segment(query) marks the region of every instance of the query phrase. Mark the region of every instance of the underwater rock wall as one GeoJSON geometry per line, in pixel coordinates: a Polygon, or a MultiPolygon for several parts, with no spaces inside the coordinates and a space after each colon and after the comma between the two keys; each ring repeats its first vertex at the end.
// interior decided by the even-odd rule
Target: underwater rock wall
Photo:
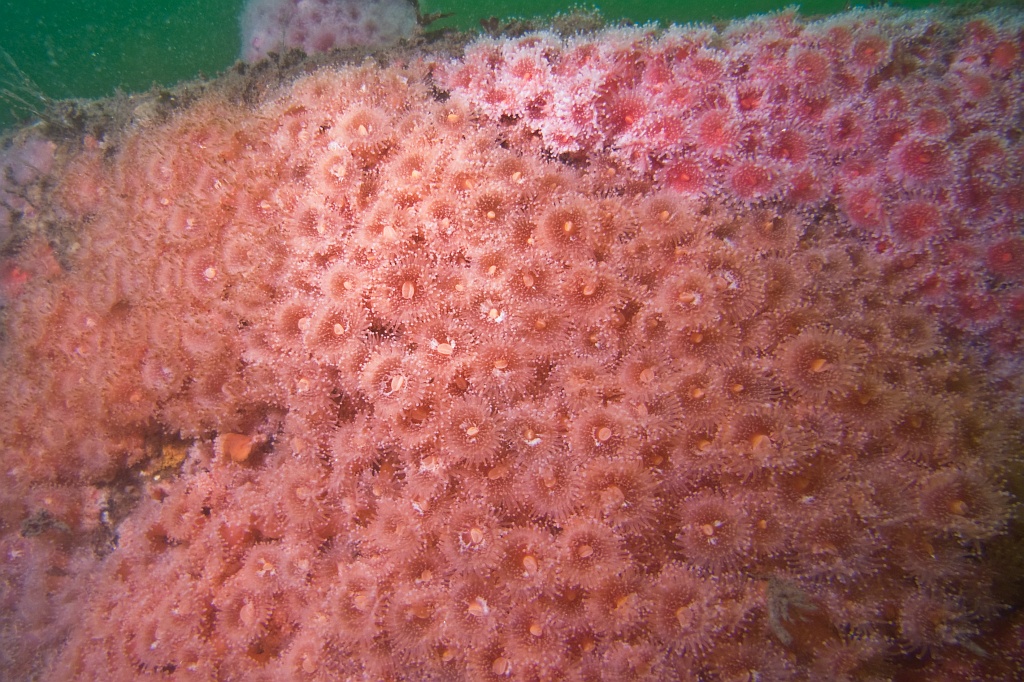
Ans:
{"type": "Polygon", "coordinates": [[[121,130],[48,140],[45,125],[10,146],[3,196],[37,196],[30,211],[9,207],[11,233],[0,277],[3,307],[0,527],[0,659],[8,679],[520,679],[524,680],[899,679],[909,674],[1003,680],[1021,671],[1019,597],[1007,592],[1021,435],[1021,61],[1024,33],[1017,13],[974,16],[868,11],[809,22],[785,13],[714,28],[610,30],[564,40],[547,33],[477,41],[458,59],[404,50],[385,63],[315,67],[264,96],[216,85],[121,130]]]}

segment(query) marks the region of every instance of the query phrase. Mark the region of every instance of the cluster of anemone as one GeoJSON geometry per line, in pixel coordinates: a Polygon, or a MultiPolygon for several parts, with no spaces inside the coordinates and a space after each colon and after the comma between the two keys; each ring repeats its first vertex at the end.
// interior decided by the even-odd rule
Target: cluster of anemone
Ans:
{"type": "Polygon", "coordinates": [[[808,21],[791,12],[753,18],[715,30],[700,25],[656,30],[645,27],[563,38],[543,31],[512,40],[483,38],[470,46],[465,56],[442,66],[440,81],[489,117],[537,134],[551,153],[595,159],[609,157],[683,194],[751,205],[777,200],[804,209],[834,208],[854,228],[879,245],[918,254],[955,241],[964,260],[929,255],[928,264],[942,290],[935,301],[947,308],[954,324],[973,330],[986,326],[1005,344],[1019,328],[1019,304],[1014,294],[989,292],[987,278],[1004,276],[987,254],[994,249],[1002,253],[1008,270],[1020,271],[1022,258],[1001,245],[1020,231],[1021,153],[1014,122],[1022,115],[1022,30],[1016,14],[998,13],[955,20],[942,13],[871,10],[808,21]]]}
{"type": "Polygon", "coordinates": [[[252,63],[267,57],[270,53],[298,49],[310,54],[338,49],[388,46],[412,35],[416,29],[417,18],[415,5],[401,0],[249,0],[241,14],[242,59],[252,63]]]}
{"type": "MultiPolygon", "coordinates": [[[[0,376],[5,386],[0,507],[4,662],[19,677],[322,679],[686,679],[743,675],[805,679],[834,668],[854,680],[958,664],[994,637],[996,568],[981,549],[1004,531],[1012,506],[999,476],[1018,447],[1019,367],[981,328],[954,325],[936,304],[929,255],[880,248],[830,205],[811,207],[767,192],[753,205],[689,192],[608,158],[590,164],[552,160],[543,140],[487,119],[469,99],[437,96],[424,63],[386,68],[370,64],[307,73],[250,109],[212,91],[167,119],[62,148],[52,200],[76,239],[59,253],[41,240],[28,240],[16,263],[26,282],[7,296],[0,376]]],[[[820,98],[832,85],[830,44],[849,32],[850,78],[875,79],[893,59],[892,19],[862,30],[858,13],[832,23],[804,25],[785,15],[733,27],[764,74],[802,72],[801,98],[820,98]],[[766,32],[787,27],[800,49],[764,44],[766,32]],[[798,42],[811,29],[821,36],[813,46],[798,42]]],[[[565,74],[604,58],[621,67],[615,74],[685,98],[686,76],[710,87],[730,72],[730,56],[674,31],[654,43],[650,70],[625,57],[634,34],[613,32],[566,52],[565,74]]],[[[1020,237],[1007,237],[984,253],[1012,292],[1020,237]]],[[[710,116],[702,125],[723,161],[748,139],[710,116]]],[[[624,117],[597,116],[624,136],[646,105],[637,97],[624,117]]],[[[522,58],[514,72],[534,80],[558,69],[522,58]]]]}

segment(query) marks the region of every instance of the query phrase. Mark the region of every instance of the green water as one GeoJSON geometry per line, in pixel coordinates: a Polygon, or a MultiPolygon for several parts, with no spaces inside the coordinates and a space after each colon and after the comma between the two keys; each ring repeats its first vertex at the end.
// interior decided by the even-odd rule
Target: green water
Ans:
{"type": "MultiPolygon", "coordinates": [[[[57,98],[108,96],[118,90],[143,91],[155,83],[169,85],[204,74],[214,75],[233,63],[239,51],[238,17],[245,0],[14,0],[0,0],[0,45],[46,96],[57,98]]],[[[0,100],[0,126],[27,114],[24,106],[13,106],[7,97],[0,100]]],[[[20,77],[12,72],[8,64],[0,62],[0,87],[20,77]]]]}
{"type": "MultiPolygon", "coordinates": [[[[765,13],[789,6],[800,5],[802,14],[809,15],[841,12],[853,5],[861,6],[873,4],[867,1],[851,2],[844,0],[809,0],[802,2],[775,0],[731,0],[727,1],[669,0],[608,0],[601,2],[571,2],[552,0],[519,0],[515,3],[466,0],[421,0],[423,12],[453,12],[457,15],[442,23],[463,28],[473,28],[479,25],[479,20],[494,16],[500,17],[509,15],[528,16],[547,15],[573,6],[598,7],[607,19],[625,18],[637,22],[656,20],[666,23],[681,23],[735,18],[757,13],[765,13]]],[[[907,0],[890,4],[906,7],[922,7],[937,3],[924,0],[907,0]]]]}
{"type": "MultiPolygon", "coordinates": [[[[0,0],[0,46],[16,64],[17,72],[6,59],[0,59],[0,128],[31,116],[31,109],[42,106],[23,79],[29,77],[37,92],[52,98],[89,98],[106,96],[118,91],[143,91],[154,84],[169,85],[204,74],[213,76],[233,63],[239,51],[238,16],[245,0],[0,0]],[[8,94],[20,95],[21,104],[8,94]]],[[[734,0],[727,2],[610,0],[596,4],[607,18],[680,23],[737,17],[780,8],[788,4],[779,0],[734,0]]],[[[564,0],[519,0],[513,3],[484,0],[420,0],[423,13],[450,12],[454,15],[434,25],[476,29],[481,18],[546,15],[575,5],[564,0]]],[[[801,4],[804,14],[835,13],[848,7],[847,0],[809,0],[801,4]]],[[[900,6],[919,7],[928,5],[926,0],[905,0],[900,6]]]]}

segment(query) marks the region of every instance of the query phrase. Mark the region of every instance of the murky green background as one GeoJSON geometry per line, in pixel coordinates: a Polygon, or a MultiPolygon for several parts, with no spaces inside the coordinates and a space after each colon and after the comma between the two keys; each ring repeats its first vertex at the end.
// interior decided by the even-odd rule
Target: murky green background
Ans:
{"type": "MultiPolygon", "coordinates": [[[[154,84],[170,85],[201,74],[214,75],[232,64],[239,51],[238,17],[245,0],[0,0],[0,46],[11,59],[0,53],[0,128],[32,114],[9,94],[14,93],[38,109],[39,100],[33,100],[23,79],[29,77],[43,95],[56,98],[107,96],[118,90],[142,91],[154,84]]],[[[598,6],[606,17],[644,21],[683,22],[737,17],[777,9],[789,3],[778,0],[735,0],[724,2],[685,0],[610,0],[582,6],[598,6]]],[[[578,4],[561,0],[519,0],[513,3],[484,0],[420,0],[423,13],[450,12],[454,15],[434,25],[475,28],[484,17],[545,15],[578,4]]],[[[847,8],[847,0],[809,0],[801,5],[805,14],[833,13],[847,8]]],[[[919,7],[928,4],[927,0],[906,0],[899,5],[919,7]]]]}

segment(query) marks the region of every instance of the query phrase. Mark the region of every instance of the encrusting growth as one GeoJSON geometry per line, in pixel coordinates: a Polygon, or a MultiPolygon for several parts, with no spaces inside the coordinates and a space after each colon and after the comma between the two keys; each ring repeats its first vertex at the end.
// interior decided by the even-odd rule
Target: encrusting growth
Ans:
{"type": "Polygon", "coordinates": [[[459,60],[422,55],[388,65],[319,67],[243,105],[212,88],[191,104],[115,133],[57,144],[45,185],[61,240],[26,231],[0,271],[3,301],[0,533],[0,662],[12,679],[471,679],[564,680],[817,679],[838,669],[849,680],[966,674],[973,679],[1010,679],[1024,658],[999,644],[1021,623],[999,611],[995,554],[1014,509],[1003,480],[1019,465],[1022,214],[1007,205],[1021,160],[1019,135],[1006,132],[1021,105],[1021,21],[1009,12],[966,19],[876,11],[805,23],[788,12],[715,29],[610,30],[567,40],[546,33],[479,41],[459,60]]]}

